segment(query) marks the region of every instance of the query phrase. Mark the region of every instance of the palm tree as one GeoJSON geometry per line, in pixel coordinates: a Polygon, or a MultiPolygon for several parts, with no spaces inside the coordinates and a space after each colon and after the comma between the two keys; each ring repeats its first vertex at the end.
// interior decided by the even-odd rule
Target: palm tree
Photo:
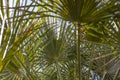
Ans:
{"type": "MultiPolygon", "coordinates": [[[[19,0],[13,0],[11,3],[9,0],[5,1],[4,0],[0,0],[0,26],[1,24],[0,30],[1,34],[0,35],[0,72],[3,73],[1,72],[6,73],[0,75],[0,78],[6,80],[16,79],[25,80],[32,80],[34,77],[34,75],[30,75],[33,73],[30,73],[30,69],[27,69],[25,59],[25,55],[21,52],[23,48],[24,50],[25,45],[22,45],[27,38],[34,32],[32,31],[36,31],[40,26],[39,26],[40,24],[37,19],[31,20],[32,19],[36,16],[32,15],[31,15],[26,12],[33,6],[30,6],[34,3],[32,1],[29,6],[28,4],[27,6],[27,0],[23,2],[19,0]],[[7,75],[10,74],[11,72],[11,75],[7,75]],[[7,77],[4,77],[5,76],[7,77]]],[[[34,6],[33,9],[31,11],[35,10],[34,9],[34,6]]]]}
{"type": "Polygon", "coordinates": [[[96,0],[43,0],[39,1],[33,0],[22,0],[24,1],[17,0],[13,0],[12,3],[8,0],[0,0],[0,35],[0,79],[5,80],[77,80],[96,80],[100,80],[119,79],[119,53],[118,55],[119,49],[119,9],[119,2],[116,0],[109,0],[104,1],[96,0]],[[115,71],[111,69],[116,68],[115,71]]]}
{"type": "MultiPolygon", "coordinates": [[[[106,2],[94,0],[49,0],[43,1],[43,0],[39,2],[35,1],[36,4],[45,8],[45,11],[42,12],[51,12],[50,15],[54,16],[54,15],[63,19],[71,22],[77,25],[77,27],[76,25],[78,31],[77,32],[78,37],[76,38],[78,39],[77,42],[78,42],[77,45],[77,55],[78,59],[77,57],[78,65],[78,80],[81,80],[81,61],[80,44],[80,37],[81,29],[83,26],[84,25],[92,23],[97,23],[95,22],[104,21],[102,20],[107,19],[114,16],[113,13],[117,10],[112,8],[115,8],[115,5],[116,1],[110,0],[106,2]]],[[[50,14],[46,14],[47,17],[50,14]]]]}

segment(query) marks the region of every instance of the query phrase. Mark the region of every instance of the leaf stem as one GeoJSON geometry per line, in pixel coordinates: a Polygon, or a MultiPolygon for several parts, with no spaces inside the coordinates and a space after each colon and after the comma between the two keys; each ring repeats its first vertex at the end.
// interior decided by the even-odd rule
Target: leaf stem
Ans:
{"type": "Polygon", "coordinates": [[[78,80],[82,80],[81,77],[81,59],[80,46],[80,28],[81,26],[79,22],[78,25],[78,40],[77,51],[77,55],[78,67],[78,80]]]}

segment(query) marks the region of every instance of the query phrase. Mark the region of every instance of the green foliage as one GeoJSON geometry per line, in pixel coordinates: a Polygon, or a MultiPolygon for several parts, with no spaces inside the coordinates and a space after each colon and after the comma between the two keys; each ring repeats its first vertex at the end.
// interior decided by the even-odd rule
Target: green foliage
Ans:
{"type": "Polygon", "coordinates": [[[109,18],[115,15],[112,14],[119,9],[114,8],[118,6],[115,5],[116,1],[111,0],[107,1],[109,2],[103,3],[103,1],[89,0],[53,0],[55,1],[51,0],[46,0],[48,1],[41,1],[41,4],[39,2],[38,5],[39,5],[46,4],[42,7],[46,10],[55,14],[56,14],[63,19],[73,22],[87,23],[92,22],[96,22],[103,19],[109,18]]]}
{"type": "Polygon", "coordinates": [[[119,47],[120,41],[120,20],[119,16],[120,12],[119,13],[120,8],[118,0],[105,0],[107,1],[101,0],[0,0],[0,58],[0,80],[77,80],[79,76],[84,80],[119,80],[119,51],[120,45],[119,47]],[[81,74],[80,76],[76,75],[79,73],[79,68],[78,64],[80,62],[81,74]],[[80,59],[78,59],[78,52],[80,52],[80,59]]]}

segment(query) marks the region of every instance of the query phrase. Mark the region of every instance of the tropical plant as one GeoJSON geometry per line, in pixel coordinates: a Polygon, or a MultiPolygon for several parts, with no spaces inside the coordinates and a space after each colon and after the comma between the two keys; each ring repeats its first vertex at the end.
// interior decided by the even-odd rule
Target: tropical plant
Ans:
{"type": "Polygon", "coordinates": [[[0,58],[0,80],[119,80],[119,51],[120,35],[119,37],[120,25],[119,13],[120,8],[118,0],[60,0],[0,0],[0,58]]]}
{"type": "Polygon", "coordinates": [[[80,44],[80,37],[81,29],[84,25],[92,23],[97,23],[95,22],[104,21],[102,20],[110,18],[114,16],[113,14],[116,10],[117,11],[115,3],[116,3],[116,1],[110,0],[106,2],[94,0],[48,0],[44,1],[42,0],[39,2],[35,1],[35,3],[45,8],[45,11],[43,10],[45,12],[51,12],[51,14],[50,13],[48,14],[43,14],[46,15],[46,16],[50,14],[50,15],[57,16],[55,15],[56,13],[58,18],[59,17],[63,19],[71,22],[75,24],[76,24],[77,30],[77,36],[78,34],[77,39],[78,39],[77,42],[77,55],[78,67],[77,65],[78,69],[78,79],[81,80],[82,72],[81,61],[80,44]],[[114,8],[116,9],[113,9],[114,8]]]}
{"type": "MultiPolygon", "coordinates": [[[[2,72],[6,73],[1,75],[1,79],[8,80],[15,79],[26,80],[30,80],[34,77],[30,75],[32,74],[27,74],[30,73],[30,70],[27,70],[25,64],[23,66],[22,63],[25,63],[25,57],[21,50],[24,49],[25,45],[22,45],[22,43],[38,28],[42,26],[39,26],[38,27],[39,23],[36,19],[32,20],[30,19],[32,19],[34,15],[30,15],[26,13],[28,12],[31,7],[32,6],[29,6],[33,4],[33,1],[28,7],[27,5],[27,1],[21,2],[23,1],[17,0],[13,0],[12,3],[8,0],[0,0],[0,22],[1,26],[0,45],[0,72],[2,72]],[[10,73],[11,73],[11,75],[7,75],[10,73]],[[5,75],[6,77],[3,76],[5,75]],[[25,70],[26,68],[26,72],[25,70]]],[[[32,11],[35,9],[33,8],[31,11],[32,11]]]]}

